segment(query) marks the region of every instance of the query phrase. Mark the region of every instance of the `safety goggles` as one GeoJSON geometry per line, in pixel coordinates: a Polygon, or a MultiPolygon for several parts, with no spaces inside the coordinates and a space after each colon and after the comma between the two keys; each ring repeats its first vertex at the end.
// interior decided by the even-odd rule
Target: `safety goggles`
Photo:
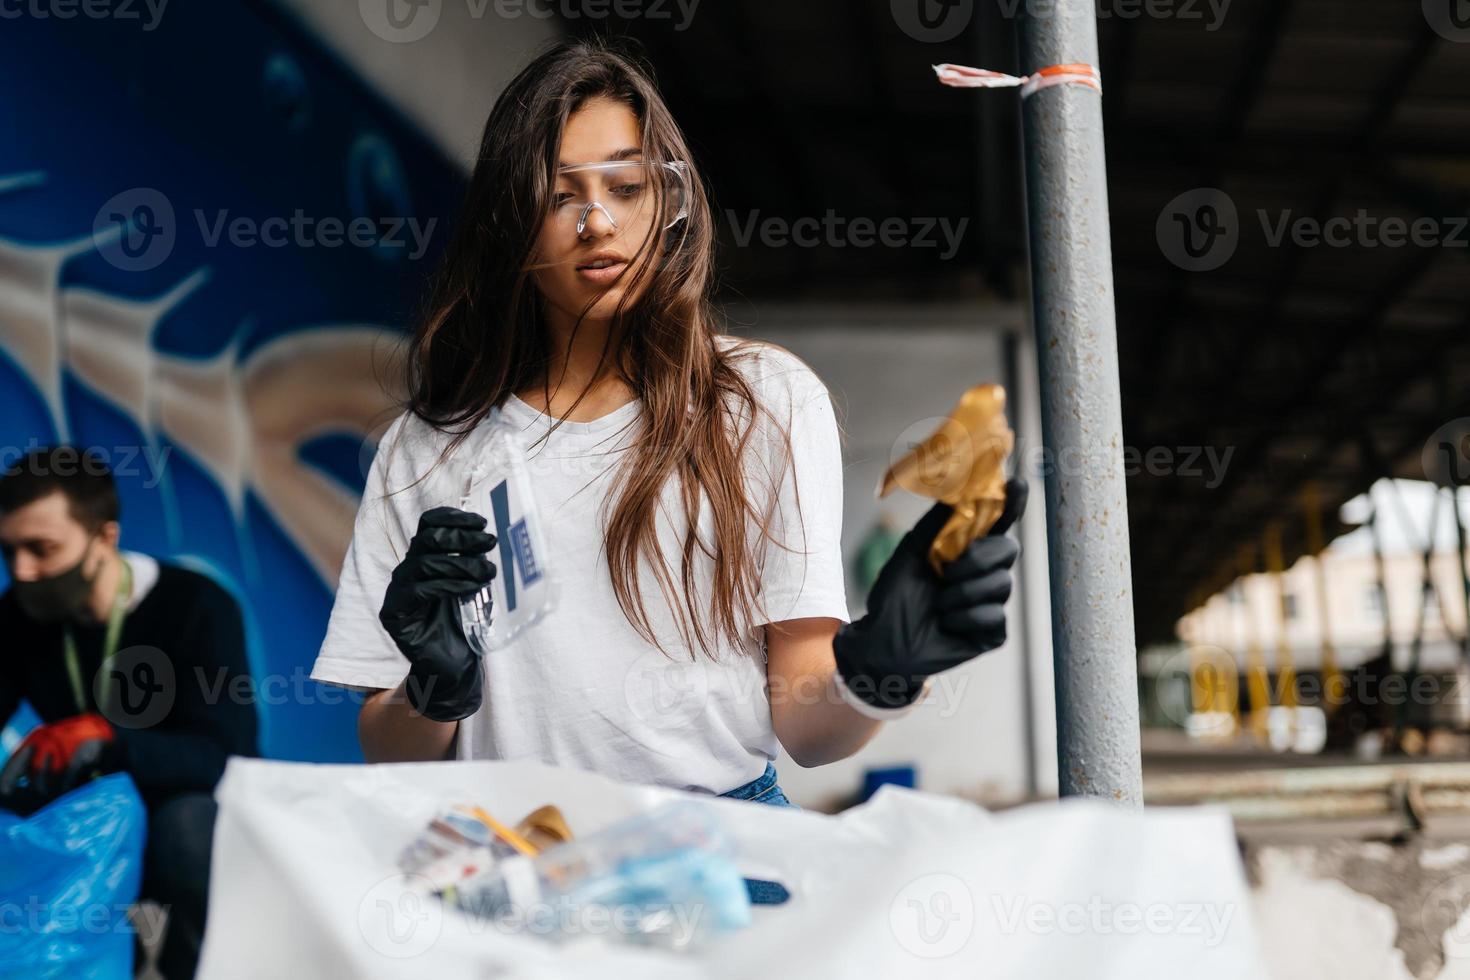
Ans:
{"type": "Polygon", "coordinates": [[[639,161],[607,161],[566,166],[558,169],[556,186],[552,191],[550,221],[583,234],[593,210],[599,211],[615,230],[622,232],[655,227],[666,231],[688,216],[687,164],[682,161],[657,162],[639,161]]]}

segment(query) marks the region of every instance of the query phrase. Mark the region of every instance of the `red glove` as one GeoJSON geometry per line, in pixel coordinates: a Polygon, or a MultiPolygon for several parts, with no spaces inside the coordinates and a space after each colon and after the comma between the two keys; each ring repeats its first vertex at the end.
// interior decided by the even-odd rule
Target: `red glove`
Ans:
{"type": "Polygon", "coordinates": [[[28,813],[97,776],[117,769],[117,747],[113,727],[99,714],[85,714],[38,726],[24,738],[0,774],[0,805],[22,813],[28,813]]]}

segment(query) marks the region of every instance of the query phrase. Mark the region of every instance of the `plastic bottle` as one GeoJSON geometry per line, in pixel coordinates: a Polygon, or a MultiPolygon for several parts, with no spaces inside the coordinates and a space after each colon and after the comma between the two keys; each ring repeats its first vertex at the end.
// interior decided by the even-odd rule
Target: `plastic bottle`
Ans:
{"type": "Polygon", "coordinates": [[[460,602],[461,622],[468,642],[481,655],[508,645],[555,610],[557,595],[555,577],[548,563],[548,550],[523,435],[496,408],[491,411],[483,441],[466,445],[466,453],[472,453],[459,507],[487,518],[487,528],[498,537],[497,546],[490,556],[497,564],[497,576],[488,586],[460,602]]]}
{"type": "Polygon", "coordinates": [[[711,813],[693,802],[676,801],[589,835],[548,849],[533,858],[513,856],[459,885],[448,897],[467,912],[495,920],[500,928],[531,933],[562,941],[587,936],[600,936],[624,942],[684,949],[712,935],[730,932],[750,924],[749,894],[736,864],[734,847],[711,813]]]}

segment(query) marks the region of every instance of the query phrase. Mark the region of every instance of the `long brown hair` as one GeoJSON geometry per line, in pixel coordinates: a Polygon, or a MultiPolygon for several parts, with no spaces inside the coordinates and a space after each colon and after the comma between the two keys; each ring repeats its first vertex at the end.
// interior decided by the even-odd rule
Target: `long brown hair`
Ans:
{"type": "Polygon", "coordinates": [[[638,396],[646,431],[619,463],[619,492],[604,527],[604,547],[615,595],[631,626],[662,651],[640,592],[640,558],[648,557],[686,645],[714,657],[719,637],[739,648],[749,626],[758,622],[760,540],[788,548],[770,534],[780,466],[767,492],[751,492],[746,454],[761,414],[771,418],[789,454],[789,431],[760,402],[736,364],[762,346],[746,342],[725,347],[718,343],[712,302],[714,229],[709,201],[687,145],[654,84],[652,71],[638,55],[607,40],[560,41],[525,67],[500,95],[487,121],[463,209],[407,353],[408,411],[453,438],[441,461],[506,397],[548,377],[553,354],[542,316],[545,302],[531,282],[534,246],[548,213],[561,139],[568,117],[591,98],[605,97],[628,104],[640,122],[643,160],[687,161],[687,218],[665,232],[655,227],[641,248],[654,250],[651,261],[633,261],[623,278],[631,280],[615,312],[594,378],[608,365],[638,396]],[[688,524],[679,572],[671,573],[659,544],[656,525],[662,488],[676,477],[688,524]],[[713,609],[697,609],[696,550],[711,558],[713,609]],[[701,496],[708,499],[714,531],[709,542],[698,535],[701,496]]]}

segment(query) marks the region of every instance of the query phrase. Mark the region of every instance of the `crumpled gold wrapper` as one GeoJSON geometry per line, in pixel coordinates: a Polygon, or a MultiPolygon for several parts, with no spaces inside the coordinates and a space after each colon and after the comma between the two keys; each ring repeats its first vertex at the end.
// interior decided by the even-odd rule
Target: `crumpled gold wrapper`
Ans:
{"type": "Polygon", "coordinates": [[[889,468],[880,484],[878,496],[885,497],[896,486],[918,495],[950,504],[955,510],[935,539],[929,553],[930,564],[938,574],[944,564],[957,558],[970,543],[989,532],[1004,508],[1004,462],[1014,448],[1014,435],[1004,416],[1006,395],[1002,385],[986,384],[969,389],[937,430],[889,468]]]}
{"type": "Polygon", "coordinates": [[[535,810],[522,819],[516,826],[515,830],[526,838],[538,852],[550,847],[571,840],[573,835],[561,811],[555,805],[545,805],[535,810]]]}

